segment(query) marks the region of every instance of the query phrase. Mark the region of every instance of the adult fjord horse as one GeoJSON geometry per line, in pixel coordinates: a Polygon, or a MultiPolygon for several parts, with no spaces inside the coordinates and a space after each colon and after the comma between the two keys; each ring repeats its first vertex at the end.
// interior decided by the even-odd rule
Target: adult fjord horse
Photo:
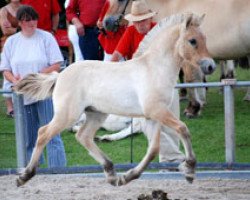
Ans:
{"type": "MultiPolygon", "coordinates": [[[[156,21],[173,14],[188,12],[192,12],[198,14],[205,14],[206,16],[201,27],[207,39],[207,47],[210,54],[214,59],[223,60],[227,60],[239,58],[247,55],[250,64],[250,0],[201,0],[203,1],[195,0],[146,0],[150,8],[158,13],[155,17],[156,21]]],[[[131,0],[110,0],[110,7],[104,19],[104,26],[111,31],[115,26],[119,25],[118,21],[122,18],[122,14],[126,12],[130,12],[131,0]]],[[[186,109],[187,115],[191,116],[199,114],[200,103],[193,98],[190,103],[197,108],[186,109]]],[[[203,76],[196,74],[196,76],[190,76],[185,72],[185,82],[198,82],[203,81],[203,76]]],[[[184,67],[184,72],[186,67],[184,67]]]]}
{"type": "Polygon", "coordinates": [[[29,164],[17,179],[17,186],[22,185],[36,174],[35,173],[38,164],[39,158],[45,146],[50,140],[54,136],[77,121],[83,112],[86,114],[86,122],[79,130],[76,135],[77,140],[87,149],[92,157],[102,165],[108,182],[113,185],[123,185],[139,177],[152,159],[158,154],[161,125],[168,126],[176,130],[183,144],[186,155],[186,159],[183,166],[183,170],[188,181],[192,182],[194,177],[196,160],[192,148],[189,131],[185,124],[179,120],[169,111],[168,107],[171,102],[180,68],[184,63],[188,63],[193,67],[190,71],[195,72],[207,67],[215,65],[214,61],[209,57],[205,42],[205,38],[199,28],[202,18],[192,14],[185,15],[175,15],[165,19],[151,30],[149,34],[145,37],[138,50],[136,58],[125,62],[116,63],[100,61],[85,61],[74,63],[60,73],[44,74],[32,74],[23,79],[15,86],[15,90],[19,93],[25,94],[39,100],[52,95],[54,106],[54,116],[50,123],[44,126],[39,129],[37,141],[29,164]],[[122,176],[117,176],[112,162],[99,148],[94,141],[95,134],[109,113],[113,114],[136,117],[145,117],[147,120],[147,125],[144,130],[147,136],[149,144],[148,149],[143,159],[135,168],[131,169],[122,176]]]}

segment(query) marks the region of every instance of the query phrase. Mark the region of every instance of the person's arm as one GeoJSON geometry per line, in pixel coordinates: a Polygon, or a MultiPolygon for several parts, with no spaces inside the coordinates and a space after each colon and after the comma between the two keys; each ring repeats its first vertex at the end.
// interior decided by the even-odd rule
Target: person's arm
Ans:
{"type": "Polygon", "coordinates": [[[97,22],[97,26],[100,30],[104,28],[103,25],[103,20],[110,5],[110,2],[108,1],[107,0],[102,8],[101,13],[100,11],[99,17],[97,22]]]}
{"type": "Polygon", "coordinates": [[[74,25],[75,25],[77,32],[79,36],[83,36],[85,33],[84,26],[80,20],[79,19],[77,14],[78,12],[78,5],[76,1],[72,0],[70,0],[68,7],[66,9],[66,14],[67,20],[73,24],[74,25]]]}
{"type": "Polygon", "coordinates": [[[81,36],[85,35],[85,31],[84,26],[79,19],[80,18],[74,17],[71,21],[73,25],[75,25],[78,35],[81,36]]]}
{"type": "Polygon", "coordinates": [[[20,80],[20,76],[14,76],[12,72],[7,70],[4,70],[3,73],[4,77],[9,81],[14,84],[15,84],[19,81],[17,80],[20,80]]]}
{"type": "Polygon", "coordinates": [[[59,14],[61,10],[61,8],[59,4],[58,0],[51,0],[51,20],[52,24],[51,31],[52,34],[55,34],[56,30],[57,31],[59,23],[59,14]]]}
{"type": "Polygon", "coordinates": [[[128,56],[131,50],[130,46],[132,45],[133,39],[131,38],[132,32],[131,34],[128,27],[120,39],[115,49],[115,50],[112,55],[111,60],[112,61],[117,62],[121,60],[123,58],[128,58],[128,56]]]}
{"type": "Polygon", "coordinates": [[[0,11],[0,27],[2,31],[3,34],[9,36],[7,35],[11,35],[15,33],[16,33],[17,29],[17,28],[12,27],[10,22],[9,21],[7,17],[7,12],[6,8],[2,8],[0,11]]]}
{"type": "Polygon", "coordinates": [[[60,62],[56,62],[58,63],[55,63],[47,67],[42,69],[41,72],[42,73],[50,73],[54,71],[55,71],[59,72],[60,70],[60,62]]]}
{"type": "Polygon", "coordinates": [[[53,14],[52,17],[52,31],[51,29],[53,35],[57,30],[59,22],[59,13],[56,14],[53,14]]]}

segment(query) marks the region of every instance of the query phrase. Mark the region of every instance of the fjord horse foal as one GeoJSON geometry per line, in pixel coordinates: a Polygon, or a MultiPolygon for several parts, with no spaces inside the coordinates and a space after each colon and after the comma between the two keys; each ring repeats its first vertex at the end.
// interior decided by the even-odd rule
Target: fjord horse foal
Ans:
{"type": "Polygon", "coordinates": [[[75,63],[70,66],[60,73],[53,73],[49,75],[41,74],[32,74],[21,80],[14,88],[17,92],[36,99],[43,99],[52,95],[54,104],[54,117],[50,123],[40,128],[36,145],[30,163],[20,175],[17,180],[17,186],[22,185],[34,175],[37,167],[39,159],[44,147],[50,140],[55,135],[70,126],[77,121],[83,112],[86,114],[86,122],[79,130],[76,135],[77,140],[88,150],[91,156],[103,166],[107,181],[113,185],[123,185],[140,176],[143,171],[154,157],[158,154],[160,133],[162,125],[172,128],[177,132],[183,144],[185,151],[186,159],[183,165],[183,169],[185,176],[188,181],[192,182],[194,177],[196,160],[191,143],[189,130],[185,124],[174,116],[168,107],[173,99],[174,90],[181,65],[188,64],[190,73],[200,73],[201,70],[216,66],[208,53],[205,38],[200,29],[200,25],[204,18],[190,13],[186,14],[173,15],[160,21],[145,37],[138,49],[136,57],[129,61],[117,63],[97,61],[84,61],[75,63]],[[135,168],[131,169],[123,175],[117,176],[112,162],[99,148],[94,141],[94,137],[97,131],[106,118],[108,114],[114,114],[135,117],[146,117],[146,122],[145,133],[149,142],[147,151],[143,159],[135,168]]]}

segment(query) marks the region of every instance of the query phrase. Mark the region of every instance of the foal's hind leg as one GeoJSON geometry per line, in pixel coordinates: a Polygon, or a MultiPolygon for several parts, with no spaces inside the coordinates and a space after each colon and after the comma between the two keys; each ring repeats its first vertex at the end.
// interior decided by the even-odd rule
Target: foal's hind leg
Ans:
{"type": "Polygon", "coordinates": [[[183,122],[179,120],[168,110],[163,107],[159,107],[157,108],[153,108],[154,112],[151,117],[153,119],[158,121],[164,125],[169,127],[173,129],[178,133],[181,140],[185,149],[186,159],[182,166],[182,171],[184,171],[187,181],[192,182],[194,178],[195,169],[196,161],[194,153],[192,147],[189,130],[188,130],[187,126],[183,122]]]}
{"type": "Polygon", "coordinates": [[[105,120],[107,116],[107,115],[102,113],[96,112],[86,112],[86,121],[84,125],[80,128],[76,135],[76,139],[88,150],[90,155],[103,166],[105,175],[106,175],[107,181],[113,185],[116,185],[117,179],[115,171],[113,165],[112,161],[101,151],[99,147],[95,144],[94,139],[96,132],[101,126],[102,124],[105,120]]]}
{"type": "Polygon", "coordinates": [[[54,117],[50,123],[40,128],[38,132],[38,137],[36,143],[36,145],[33,151],[31,159],[29,163],[25,169],[19,176],[17,180],[17,186],[20,186],[24,184],[34,176],[36,172],[36,168],[38,167],[39,159],[42,153],[44,148],[46,145],[51,139],[65,128],[65,124],[67,124],[63,121],[56,120],[55,117],[54,117]]]}
{"type": "Polygon", "coordinates": [[[142,160],[135,168],[131,169],[126,173],[124,175],[120,176],[118,180],[117,185],[124,185],[134,179],[138,178],[147,166],[155,157],[159,153],[160,139],[160,128],[161,128],[159,123],[151,120],[147,120],[143,131],[147,137],[148,141],[148,147],[147,152],[143,159],[142,160]]]}

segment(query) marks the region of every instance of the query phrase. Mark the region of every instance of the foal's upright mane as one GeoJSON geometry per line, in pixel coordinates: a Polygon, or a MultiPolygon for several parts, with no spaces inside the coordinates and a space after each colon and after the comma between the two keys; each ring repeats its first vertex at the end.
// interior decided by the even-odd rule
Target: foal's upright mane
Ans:
{"type": "Polygon", "coordinates": [[[188,14],[175,14],[162,19],[162,20],[157,23],[146,35],[141,42],[138,48],[133,57],[137,57],[141,56],[154,40],[156,35],[162,31],[163,29],[168,28],[174,25],[182,23],[186,18],[187,18],[188,14]]]}

